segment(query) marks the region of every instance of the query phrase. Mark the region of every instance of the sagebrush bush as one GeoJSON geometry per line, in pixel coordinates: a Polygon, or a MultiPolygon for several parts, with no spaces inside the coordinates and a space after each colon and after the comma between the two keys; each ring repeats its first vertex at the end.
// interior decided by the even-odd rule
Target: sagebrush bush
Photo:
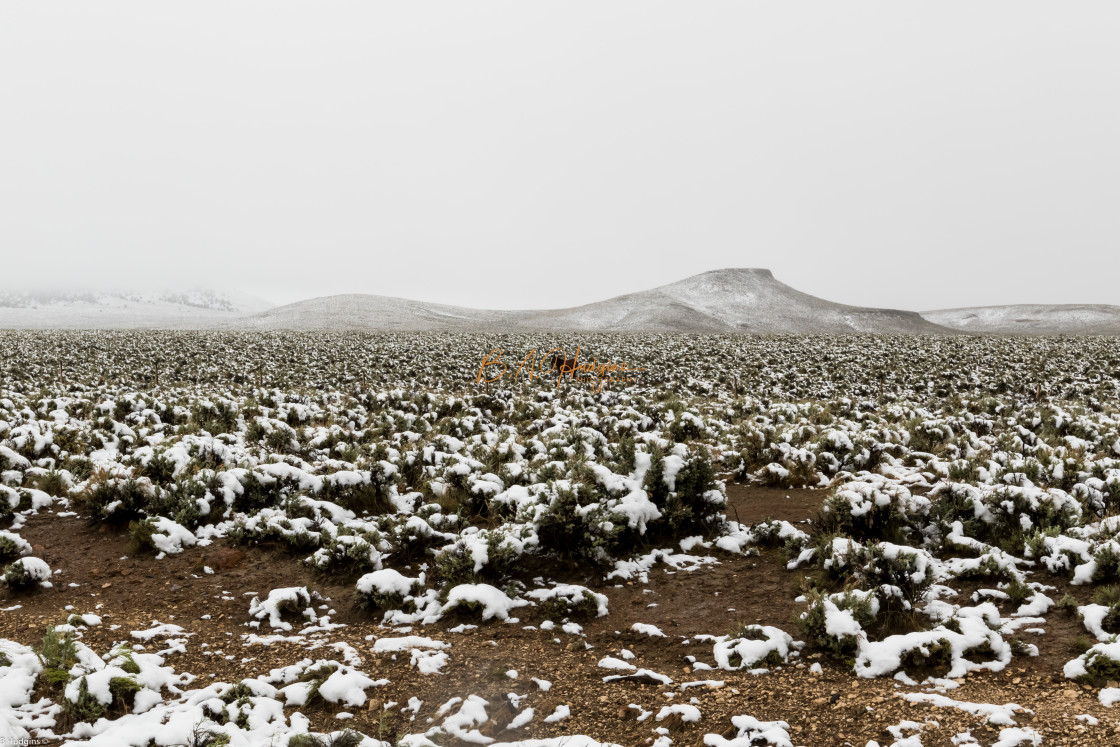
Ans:
{"type": "Polygon", "coordinates": [[[861,627],[870,626],[875,620],[875,613],[870,596],[852,592],[830,595],[820,590],[811,590],[807,593],[808,601],[808,610],[796,618],[795,622],[801,636],[808,645],[850,665],[854,658],[859,646],[859,637],[851,634],[833,634],[828,631],[827,616],[838,610],[849,612],[857,624],[861,627]]]}
{"type": "Polygon", "coordinates": [[[605,566],[614,554],[618,540],[625,525],[625,518],[618,516],[613,516],[599,504],[593,503],[589,505],[581,501],[577,491],[569,488],[556,487],[547,506],[535,516],[535,525],[541,549],[563,559],[584,561],[596,566],[605,566]]]}
{"type": "Polygon", "coordinates": [[[34,559],[22,558],[6,566],[0,574],[0,581],[10,589],[17,592],[30,590],[36,588],[45,580],[46,576],[37,566],[29,565],[26,561],[34,559]]]}
{"type": "Polygon", "coordinates": [[[70,679],[69,672],[77,661],[77,645],[69,632],[58,631],[54,626],[49,626],[46,631],[37,652],[44,669],[43,677],[49,682],[65,684],[70,679]]]}
{"type": "Polygon", "coordinates": [[[947,639],[938,639],[932,643],[922,645],[907,649],[900,658],[900,668],[912,677],[917,674],[932,673],[942,673],[951,667],[953,660],[952,644],[947,639]]]}
{"type": "Polygon", "coordinates": [[[110,477],[103,474],[100,477],[96,475],[78,497],[90,514],[113,523],[123,523],[140,518],[150,506],[155,494],[151,482],[145,478],[129,478],[110,477]]]}
{"type": "Polygon", "coordinates": [[[880,540],[903,544],[919,530],[929,512],[929,501],[923,498],[914,498],[904,486],[865,482],[852,482],[840,486],[824,503],[821,510],[820,531],[851,537],[859,541],[880,540]]]}

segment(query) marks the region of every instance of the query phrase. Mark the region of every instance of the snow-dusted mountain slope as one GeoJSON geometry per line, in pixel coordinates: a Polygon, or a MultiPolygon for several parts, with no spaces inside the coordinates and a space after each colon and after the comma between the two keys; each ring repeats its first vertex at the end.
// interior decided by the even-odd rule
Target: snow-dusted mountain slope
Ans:
{"type": "Polygon", "coordinates": [[[768,269],[724,269],[700,274],[668,285],[573,308],[550,310],[499,311],[473,309],[370,295],[345,295],[319,298],[283,306],[235,322],[235,326],[259,329],[338,329],[406,331],[486,330],[516,332],[547,331],[596,331],[788,334],[823,333],[952,333],[912,312],[850,306],[833,303],[798,291],[776,280],[768,269]]]}
{"type": "Polygon", "coordinates": [[[219,326],[233,320],[271,308],[271,304],[253,296],[207,290],[169,293],[79,292],[53,293],[17,293],[0,291],[0,328],[206,328],[219,326]]]}
{"type": "Polygon", "coordinates": [[[1064,334],[1077,335],[1120,335],[1120,306],[1104,305],[1008,305],[951,309],[923,312],[922,317],[937,324],[967,332],[990,334],[1048,335],[1064,334]]]}

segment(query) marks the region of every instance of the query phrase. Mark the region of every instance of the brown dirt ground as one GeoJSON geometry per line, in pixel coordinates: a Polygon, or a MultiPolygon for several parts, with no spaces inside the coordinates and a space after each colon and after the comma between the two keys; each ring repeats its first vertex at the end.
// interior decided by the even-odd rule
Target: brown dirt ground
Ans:
{"type": "MultiPolygon", "coordinates": [[[[898,694],[919,691],[890,679],[862,680],[821,658],[823,674],[810,674],[806,666],[791,666],[763,675],[718,671],[692,671],[685,656],[712,663],[711,645],[691,640],[697,634],[724,634],[743,622],[774,625],[792,632],[801,573],[786,570],[776,549],[751,558],[718,554],[720,564],[685,573],[660,565],[650,572],[647,586],[636,582],[598,588],[610,598],[610,616],[584,624],[584,637],[523,628],[541,622],[539,614],[524,613],[520,624],[488,624],[463,634],[448,633],[455,620],[411,632],[451,642],[450,661],[443,674],[422,675],[410,667],[407,654],[377,657],[367,636],[394,635],[351,606],[353,581],[315,574],[286,552],[256,547],[233,549],[225,541],[158,560],[130,555],[125,530],[90,524],[86,519],[45,514],[32,518],[19,532],[34,545],[36,553],[61,573],[53,577],[54,588],[16,596],[0,590],[0,607],[21,606],[0,614],[0,636],[37,646],[47,626],[63,622],[70,612],[98,612],[105,623],[86,632],[83,641],[100,653],[153,621],[174,622],[192,633],[186,653],[167,656],[167,664],[199,676],[196,686],[211,678],[232,683],[305,658],[343,658],[329,647],[309,651],[308,644],[247,645],[240,637],[255,630],[247,628],[249,599],[277,587],[304,585],[330,599],[334,621],[347,624],[322,640],[347,642],[362,655],[364,672],[391,684],[366,691],[371,702],[348,723],[332,718],[341,706],[301,709],[325,732],[350,724],[372,736],[387,738],[428,729],[438,707],[452,697],[476,694],[490,702],[490,720],[481,731],[502,741],[580,733],[626,745],[648,744],[655,726],[669,726],[675,745],[701,745],[706,732],[733,734],[730,717],[745,713],[764,720],[787,720],[795,743],[810,746],[893,742],[885,728],[905,720],[928,722],[921,740],[928,747],[951,747],[950,737],[967,729],[985,745],[994,741],[998,730],[959,710],[906,703],[898,694]],[[610,672],[596,667],[599,660],[626,648],[637,654],[632,663],[673,677],[674,686],[601,681],[610,672]],[[656,713],[664,705],[695,699],[704,717],[696,724],[637,722],[633,703],[656,713]],[[504,697],[509,692],[529,695],[523,703],[537,710],[533,723],[517,732],[502,731],[514,712],[504,697]],[[652,638],[631,631],[634,621],[656,624],[668,637],[652,638]],[[542,721],[559,703],[571,706],[571,718],[551,725],[542,721]],[[725,686],[679,689],[680,682],[723,679],[725,686]],[[424,702],[414,720],[399,710],[414,695],[424,702]],[[550,692],[539,691],[530,677],[552,681],[550,692]],[[502,674],[510,668],[519,671],[515,681],[502,674]],[[202,575],[201,565],[211,565],[216,574],[202,575]],[[382,703],[398,703],[382,713],[382,703]]],[[[1055,610],[1048,615],[1046,636],[1022,635],[1041,649],[1039,658],[1017,656],[1005,672],[969,675],[947,697],[965,701],[1020,704],[1034,712],[1020,712],[1015,721],[1043,732],[1046,744],[1120,745],[1120,715],[1098,705],[1096,690],[1062,680],[1060,667],[1075,654],[1070,647],[1083,628],[1069,616],[1055,610]],[[1088,713],[1101,720],[1089,727],[1073,717],[1088,713]]],[[[771,490],[731,484],[729,516],[749,524],[771,516],[795,522],[814,519],[824,492],[805,490],[771,490]]],[[[1042,577],[1059,588],[1050,594],[1056,601],[1067,592],[1087,603],[1092,592],[1042,577]]]]}

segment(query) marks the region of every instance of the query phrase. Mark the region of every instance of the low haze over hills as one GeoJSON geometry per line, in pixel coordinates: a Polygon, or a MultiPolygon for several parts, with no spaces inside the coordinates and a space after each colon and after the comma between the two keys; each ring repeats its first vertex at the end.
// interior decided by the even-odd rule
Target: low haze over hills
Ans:
{"type": "Polygon", "coordinates": [[[1104,305],[1039,305],[1035,304],[962,308],[923,312],[922,316],[931,322],[963,331],[982,334],[1047,335],[1063,334],[1082,335],[1120,335],[1120,306],[1104,305]]]}
{"type": "Polygon", "coordinates": [[[536,310],[492,310],[461,307],[369,294],[355,294],[321,297],[277,307],[250,296],[199,290],[180,293],[73,292],[48,294],[0,292],[0,328],[135,328],[264,330],[467,331],[520,332],[568,331],[784,334],[960,334],[1120,334],[1120,307],[1095,305],[996,306],[917,312],[841,305],[802,292],[775,279],[769,270],[739,268],[708,271],[670,284],[572,308],[536,310]]]}
{"type": "Polygon", "coordinates": [[[129,328],[202,329],[214,327],[272,307],[267,301],[247,295],[205,290],[192,290],[180,292],[128,292],[95,290],[60,292],[0,292],[0,328],[60,328],[64,329],[99,328],[129,328]]]}

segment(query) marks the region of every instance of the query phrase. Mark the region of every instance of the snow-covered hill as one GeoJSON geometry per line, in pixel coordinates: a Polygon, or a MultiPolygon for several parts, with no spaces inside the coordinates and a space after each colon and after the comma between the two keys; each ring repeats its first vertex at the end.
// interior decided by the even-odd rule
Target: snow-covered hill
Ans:
{"type": "Polygon", "coordinates": [[[497,311],[465,308],[373,295],[348,295],[324,297],[279,307],[237,322],[237,326],[261,329],[335,329],[409,331],[486,330],[516,332],[547,331],[598,331],[785,334],[828,333],[950,333],[913,312],[857,307],[833,303],[801,292],[776,280],[768,269],[740,269],[710,271],[668,285],[573,308],[550,310],[497,311]]]}
{"type": "Polygon", "coordinates": [[[922,312],[925,319],[940,325],[971,333],[996,334],[1044,335],[1068,334],[1073,335],[1120,335],[1120,306],[1104,305],[1008,305],[951,309],[922,312]]]}
{"type": "Polygon", "coordinates": [[[181,292],[148,293],[104,292],[98,291],[49,293],[39,292],[0,292],[0,328],[206,328],[220,326],[233,320],[271,308],[271,304],[253,296],[207,290],[192,290],[181,292]]]}

